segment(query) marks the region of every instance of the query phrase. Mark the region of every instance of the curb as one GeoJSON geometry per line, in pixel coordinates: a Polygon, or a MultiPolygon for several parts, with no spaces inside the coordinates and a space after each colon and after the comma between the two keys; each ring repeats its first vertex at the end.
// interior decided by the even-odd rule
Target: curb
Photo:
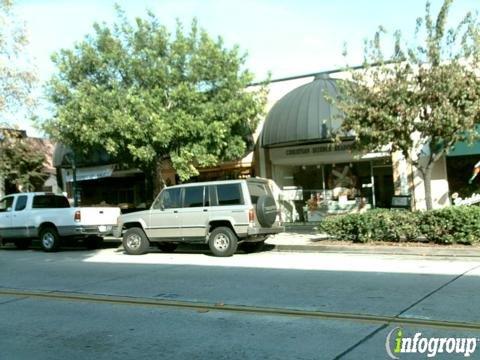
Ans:
{"type": "Polygon", "coordinates": [[[417,247],[405,248],[375,247],[362,248],[354,246],[337,246],[305,244],[300,245],[290,244],[282,244],[268,243],[267,241],[266,246],[273,246],[273,251],[284,252],[298,252],[321,253],[359,254],[370,255],[378,254],[379,255],[412,256],[431,257],[476,258],[480,258],[480,249],[456,249],[421,248],[417,247]]]}

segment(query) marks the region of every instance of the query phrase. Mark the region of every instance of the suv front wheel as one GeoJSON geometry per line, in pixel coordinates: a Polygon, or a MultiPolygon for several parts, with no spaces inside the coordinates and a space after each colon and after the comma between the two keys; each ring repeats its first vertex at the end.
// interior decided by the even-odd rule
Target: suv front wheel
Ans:
{"type": "Polygon", "coordinates": [[[236,235],[230,228],[226,227],[216,227],[210,234],[208,242],[210,249],[215,256],[224,257],[232,256],[236,252],[238,244],[238,240],[236,235]]]}
{"type": "Polygon", "coordinates": [[[125,233],[123,237],[123,246],[127,254],[134,255],[140,255],[146,253],[150,246],[150,243],[146,235],[143,230],[144,229],[138,228],[129,228],[125,233]]]}

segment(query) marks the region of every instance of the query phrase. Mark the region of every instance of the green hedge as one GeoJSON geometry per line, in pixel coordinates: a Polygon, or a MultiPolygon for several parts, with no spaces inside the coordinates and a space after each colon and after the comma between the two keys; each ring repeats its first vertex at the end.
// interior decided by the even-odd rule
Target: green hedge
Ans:
{"type": "Polygon", "coordinates": [[[350,240],[355,242],[388,241],[392,242],[409,241],[418,241],[422,238],[440,244],[452,244],[456,243],[467,244],[473,244],[480,241],[480,207],[470,206],[454,206],[425,212],[414,212],[399,210],[376,209],[360,214],[351,214],[325,218],[319,225],[319,231],[339,240],[350,240]]]}

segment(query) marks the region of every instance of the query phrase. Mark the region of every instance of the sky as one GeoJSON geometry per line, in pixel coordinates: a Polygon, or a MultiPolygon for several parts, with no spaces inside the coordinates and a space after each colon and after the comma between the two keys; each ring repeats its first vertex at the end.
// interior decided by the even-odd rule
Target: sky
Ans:
{"type": "MultiPolygon", "coordinates": [[[[174,30],[176,19],[188,26],[193,18],[197,18],[199,25],[213,37],[222,36],[227,47],[238,45],[247,55],[246,67],[253,72],[258,80],[264,79],[270,71],[272,79],[330,70],[349,65],[358,65],[363,61],[363,39],[371,38],[380,24],[391,34],[396,30],[401,31],[405,39],[413,39],[416,18],[424,14],[425,1],[421,0],[315,0],[121,0],[15,0],[15,10],[17,17],[24,21],[30,41],[28,48],[29,57],[36,67],[41,82],[47,81],[56,70],[49,57],[61,48],[69,48],[93,31],[92,25],[96,22],[112,23],[115,19],[114,3],[120,4],[130,19],[144,16],[147,9],[152,11],[167,28],[174,30]],[[348,50],[347,58],[342,55],[345,42],[348,50]]],[[[451,24],[457,23],[468,10],[480,11],[480,0],[454,0],[449,19],[451,24]]],[[[41,132],[37,131],[27,120],[17,119],[16,122],[32,136],[41,136],[41,132]]],[[[40,117],[48,116],[48,104],[43,100],[37,112],[40,117]]],[[[444,0],[431,0],[433,14],[437,13],[444,0]]]]}

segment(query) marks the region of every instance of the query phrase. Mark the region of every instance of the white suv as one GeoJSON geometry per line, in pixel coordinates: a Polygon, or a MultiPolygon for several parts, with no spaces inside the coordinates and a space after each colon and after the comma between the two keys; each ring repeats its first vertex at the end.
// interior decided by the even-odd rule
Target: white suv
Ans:
{"type": "Polygon", "coordinates": [[[149,210],[127,214],[119,217],[115,236],[120,237],[123,233],[123,244],[125,251],[129,254],[142,254],[148,251],[151,242],[155,242],[161,250],[168,252],[173,251],[179,243],[208,243],[213,254],[217,256],[232,256],[239,245],[245,252],[250,252],[260,249],[268,235],[284,231],[277,218],[278,209],[267,180],[259,178],[246,179],[184,184],[165,188],[158,196],[149,210]]]}

